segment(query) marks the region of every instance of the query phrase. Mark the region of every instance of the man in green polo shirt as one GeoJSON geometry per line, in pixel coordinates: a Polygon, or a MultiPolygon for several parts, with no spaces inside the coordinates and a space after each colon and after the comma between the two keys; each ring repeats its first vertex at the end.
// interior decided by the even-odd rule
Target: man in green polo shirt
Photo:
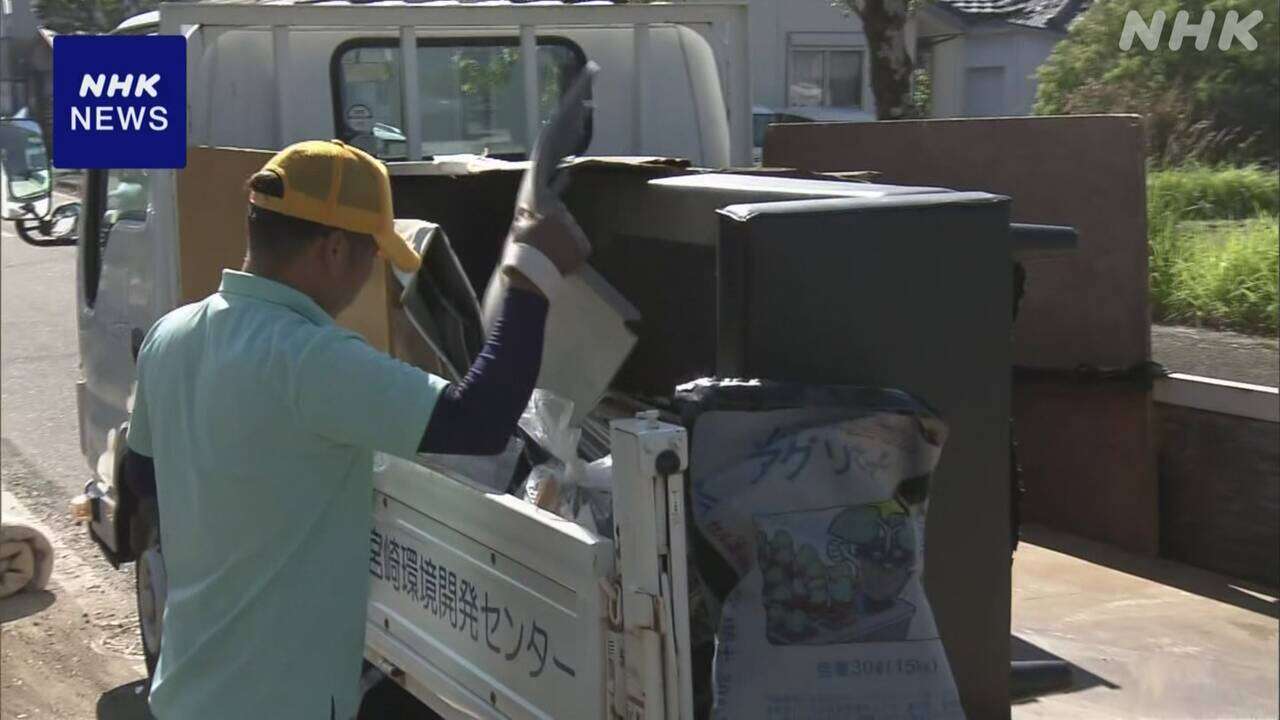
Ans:
{"type": "MultiPolygon", "coordinates": [[[[537,260],[535,273],[504,265],[509,287],[485,347],[464,379],[451,384],[379,352],[333,321],[365,285],[378,252],[403,271],[417,271],[421,260],[393,230],[389,179],[385,167],[366,153],[338,142],[311,141],[285,148],[251,179],[245,271],[225,271],[217,294],[167,314],[152,329],[141,348],[124,474],[156,492],[168,585],[160,656],[152,681],[151,708],[158,720],[352,718],[357,710],[367,596],[367,540],[370,527],[372,451],[411,457],[419,451],[482,454],[498,452],[510,436],[537,378],[550,285],[581,264],[590,246],[556,198],[549,176],[564,147],[542,148],[527,177],[509,241],[537,260]]],[[[581,122],[580,114],[557,122],[581,122]]]]}

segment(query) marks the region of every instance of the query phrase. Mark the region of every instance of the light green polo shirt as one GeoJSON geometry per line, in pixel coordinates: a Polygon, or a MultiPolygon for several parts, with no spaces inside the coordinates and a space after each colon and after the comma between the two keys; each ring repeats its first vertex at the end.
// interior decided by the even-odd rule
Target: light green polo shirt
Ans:
{"type": "Polygon", "coordinates": [[[138,382],[128,440],[134,451],[154,458],[168,591],[160,661],[152,686],[151,709],[158,720],[346,719],[356,716],[368,586],[368,554],[372,501],[372,451],[412,458],[445,381],[394,359],[368,345],[358,334],[340,327],[309,296],[282,284],[246,273],[225,270],[218,293],[169,313],[153,327],[139,355],[138,382]]]}

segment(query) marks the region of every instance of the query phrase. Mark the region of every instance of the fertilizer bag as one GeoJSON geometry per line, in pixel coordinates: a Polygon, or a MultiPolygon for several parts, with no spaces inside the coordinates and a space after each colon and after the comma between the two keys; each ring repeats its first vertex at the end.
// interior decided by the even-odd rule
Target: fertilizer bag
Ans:
{"type": "Polygon", "coordinates": [[[702,380],[679,387],[676,396],[691,436],[691,506],[703,553],[697,558],[701,574],[724,601],[718,614],[713,672],[715,719],[789,718],[815,720],[872,717],[880,720],[964,717],[922,581],[927,497],[930,478],[945,439],[946,427],[924,403],[898,391],[841,386],[810,386],[752,381],[702,380]]]}

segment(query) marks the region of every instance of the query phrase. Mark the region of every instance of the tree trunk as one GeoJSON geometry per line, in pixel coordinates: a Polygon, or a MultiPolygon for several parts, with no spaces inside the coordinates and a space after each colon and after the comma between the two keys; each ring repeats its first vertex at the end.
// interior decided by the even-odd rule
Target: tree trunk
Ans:
{"type": "Polygon", "coordinates": [[[860,0],[847,2],[862,21],[870,53],[871,83],[878,120],[910,118],[915,114],[911,93],[911,82],[913,63],[907,47],[905,27],[909,13],[908,0],[860,0]]]}

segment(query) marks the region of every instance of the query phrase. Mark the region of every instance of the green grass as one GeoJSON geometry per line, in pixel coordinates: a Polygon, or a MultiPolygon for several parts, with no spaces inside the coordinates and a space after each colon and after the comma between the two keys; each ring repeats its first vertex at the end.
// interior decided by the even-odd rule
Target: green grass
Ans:
{"type": "Polygon", "coordinates": [[[1170,223],[1151,229],[1151,292],[1154,316],[1159,321],[1222,328],[1257,334],[1277,336],[1277,317],[1280,313],[1277,290],[1278,262],[1280,258],[1280,226],[1275,215],[1244,220],[1170,223]]]}
{"type": "Polygon", "coordinates": [[[1243,167],[1188,166],[1180,168],[1153,170],[1148,173],[1148,224],[1150,259],[1150,287],[1154,319],[1158,322],[1206,326],[1276,336],[1280,306],[1277,302],[1280,246],[1280,172],[1255,166],[1243,167]]]}
{"type": "Polygon", "coordinates": [[[1180,168],[1150,171],[1147,177],[1148,199],[1148,216],[1154,226],[1170,219],[1176,221],[1200,219],[1242,219],[1280,213],[1280,172],[1256,166],[1236,167],[1185,166],[1180,168]]]}

